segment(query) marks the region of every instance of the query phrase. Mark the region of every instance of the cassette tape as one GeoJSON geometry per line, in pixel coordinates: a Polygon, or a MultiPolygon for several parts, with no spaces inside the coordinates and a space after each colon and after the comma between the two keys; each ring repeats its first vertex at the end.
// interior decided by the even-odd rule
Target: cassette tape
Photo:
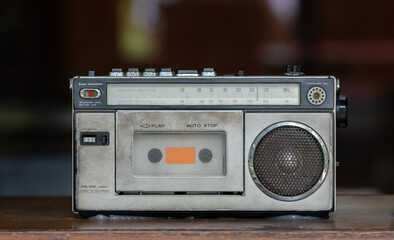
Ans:
{"type": "Polygon", "coordinates": [[[335,154],[336,128],[347,126],[347,98],[339,93],[339,80],[332,76],[305,76],[298,66],[288,66],[284,76],[246,76],[241,72],[235,76],[217,76],[213,69],[207,68],[200,72],[193,70],[180,70],[175,73],[170,69],[146,69],[142,72],[137,69],[113,69],[108,76],[95,76],[92,70],[88,76],[73,77],[70,82],[73,98],[73,211],[85,216],[100,214],[120,214],[162,216],[248,216],[274,214],[327,214],[335,209],[335,154]]]}

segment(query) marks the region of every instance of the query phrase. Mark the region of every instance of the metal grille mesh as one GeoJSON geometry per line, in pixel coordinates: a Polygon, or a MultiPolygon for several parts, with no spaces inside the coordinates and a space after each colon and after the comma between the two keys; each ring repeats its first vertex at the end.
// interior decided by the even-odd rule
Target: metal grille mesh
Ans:
{"type": "Polygon", "coordinates": [[[256,147],[253,159],[253,165],[256,175],[260,182],[266,189],[275,194],[282,196],[291,197],[301,195],[309,190],[319,181],[324,169],[324,154],[321,146],[317,139],[310,133],[302,128],[291,126],[282,126],[269,131],[260,141],[256,147]]]}

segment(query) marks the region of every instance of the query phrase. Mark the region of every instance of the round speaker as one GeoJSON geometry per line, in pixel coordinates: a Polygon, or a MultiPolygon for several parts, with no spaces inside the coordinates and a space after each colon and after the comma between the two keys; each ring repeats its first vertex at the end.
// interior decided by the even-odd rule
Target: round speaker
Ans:
{"type": "Polygon", "coordinates": [[[311,128],[303,124],[296,122],[280,122],[270,126],[265,129],[257,136],[252,145],[249,152],[249,169],[252,177],[256,185],[266,194],[276,199],[286,201],[295,201],[307,197],[317,190],[323,182],[328,170],[329,160],[327,149],[321,137],[311,128]]]}

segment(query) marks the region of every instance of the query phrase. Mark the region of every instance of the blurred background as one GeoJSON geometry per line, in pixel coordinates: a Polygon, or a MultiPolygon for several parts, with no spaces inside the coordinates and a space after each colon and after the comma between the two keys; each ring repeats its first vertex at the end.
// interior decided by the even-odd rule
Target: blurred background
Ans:
{"type": "Polygon", "coordinates": [[[118,0],[111,1],[95,0],[24,1],[20,0],[1,0],[0,5],[0,78],[1,82],[0,123],[0,196],[35,195],[71,195],[71,97],[69,89],[69,78],[79,75],[87,75],[89,70],[95,70],[97,75],[107,75],[111,68],[146,67],[201,70],[204,67],[214,67],[219,74],[233,73],[244,69],[247,75],[282,75],[286,64],[302,64],[307,75],[333,75],[341,79],[342,93],[349,97],[349,127],[344,129],[337,129],[337,159],[340,163],[337,173],[338,193],[369,194],[394,193],[394,133],[393,129],[394,97],[394,13],[394,1],[338,0],[118,0]]]}

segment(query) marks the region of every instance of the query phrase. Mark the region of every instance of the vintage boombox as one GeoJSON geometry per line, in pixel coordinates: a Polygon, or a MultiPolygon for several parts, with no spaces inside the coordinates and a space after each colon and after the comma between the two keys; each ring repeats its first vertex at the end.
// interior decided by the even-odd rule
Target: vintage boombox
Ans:
{"type": "Polygon", "coordinates": [[[284,76],[245,76],[241,70],[237,75],[217,76],[213,68],[206,68],[199,72],[195,70],[180,70],[175,72],[170,69],[146,69],[142,71],[135,69],[112,69],[108,76],[96,76],[92,70],[87,76],[73,77],[70,82],[73,97],[73,211],[85,216],[100,214],[118,214],[164,216],[213,216],[275,214],[327,214],[335,209],[335,160],[336,127],[345,127],[347,123],[347,98],[339,95],[339,80],[332,76],[305,76],[300,66],[289,65],[284,76]]]}

